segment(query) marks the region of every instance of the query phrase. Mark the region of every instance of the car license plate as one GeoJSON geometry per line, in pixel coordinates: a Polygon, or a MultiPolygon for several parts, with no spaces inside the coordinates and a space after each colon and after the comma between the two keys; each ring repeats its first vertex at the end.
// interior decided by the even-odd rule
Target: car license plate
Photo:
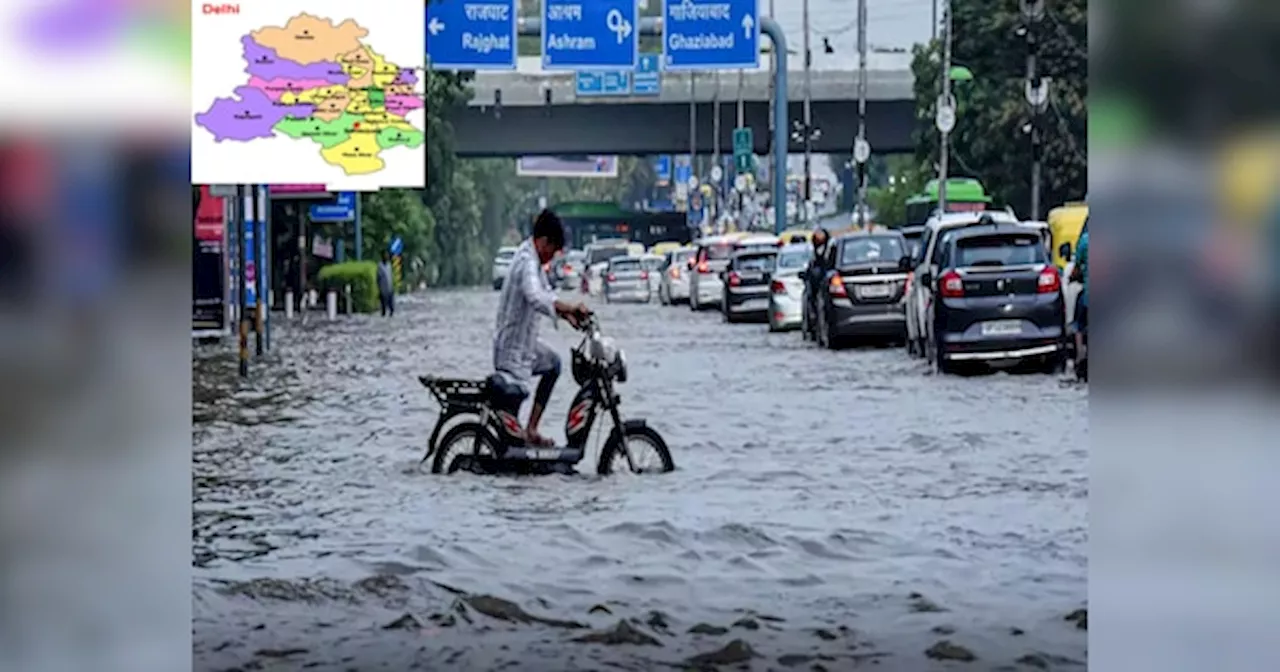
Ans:
{"type": "Polygon", "coordinates": [[[1022,323],[1018,320],[1001,320],[982,323],[982,335],[1012,335],[1021,333],[1022,329],[1022,323]]]}
{"type": "Polygon", "coordinates": [[[760,310],[767,309],[768,303],[768,299],[750,299],[745,301],[741,304],[741,308],[745,310],[760,310]]]}
{"type": "Polygon", "coordinates": [[[892,289],[887,285],[871,285],[858,288],[859,297],[866,298],[884,298],[891,295],[892,289]]]}

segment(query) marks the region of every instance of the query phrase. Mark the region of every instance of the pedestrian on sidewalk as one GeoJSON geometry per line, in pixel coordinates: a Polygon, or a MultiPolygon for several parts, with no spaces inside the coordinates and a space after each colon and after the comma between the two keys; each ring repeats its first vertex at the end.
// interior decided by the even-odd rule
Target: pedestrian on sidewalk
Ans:
{"type": "Polygon", "coordinates": [[[382,254],[382,259],[377,268],[377,281],[380,298],[382,316],[394,316],[394,299],[395,291],[389,252],[385,251],[382,254]]]}

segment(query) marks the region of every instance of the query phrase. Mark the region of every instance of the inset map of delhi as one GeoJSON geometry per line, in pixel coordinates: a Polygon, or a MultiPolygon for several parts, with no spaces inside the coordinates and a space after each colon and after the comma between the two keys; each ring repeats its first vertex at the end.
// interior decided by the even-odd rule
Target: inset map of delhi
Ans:
{"type": "Polygon", "coordinates": [[[410,0],[379,0],[373,3],[354,3],[337,0],[259,0],[234,4],[193,3],[193,84],[192,179],[197,184],[270,184],[323,183],[334,190],[374,190],[382,188],[422,188],[425,184],[425,116],[421,78],[425,64],[425,34],[421,4],[410,0]],[[306,5],[306,11],[292,12],[289,4],[306,5]],[[275,15],[281,21],[258,20],[275,15]]]}

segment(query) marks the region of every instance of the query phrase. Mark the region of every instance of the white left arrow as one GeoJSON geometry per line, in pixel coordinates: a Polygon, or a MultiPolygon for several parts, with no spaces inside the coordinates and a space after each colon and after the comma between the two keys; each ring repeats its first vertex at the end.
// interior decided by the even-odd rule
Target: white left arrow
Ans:
{"type": "Polygon", "coordinates": [[[435,36],[445,29],[445,24],[435,17],[433,17],[428,24],[428,28],[431,35],[435,36]]]}
{"type": "Polygon", "coordinates": [[[754,25],[754,21],[751,15],[748,14],[743,17],[741,24],[744,32],[744,37],[749,38],[751,37],[754,25]]]}

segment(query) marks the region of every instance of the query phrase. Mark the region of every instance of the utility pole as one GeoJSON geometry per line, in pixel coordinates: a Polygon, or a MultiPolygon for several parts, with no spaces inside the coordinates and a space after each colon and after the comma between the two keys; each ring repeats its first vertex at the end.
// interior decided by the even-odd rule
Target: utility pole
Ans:
{"type": "Polygon", "coordinates": [[[946,0],[944,11],[943,60],[941,71],[941,94],[937,102],[935,124],[940,134],[940,152],[938,186],[938,207],[944,214],[947,210],[947,189],[950,133],[954,128],[956,119],[951,77],[952,57],[952,19],[951,0],[946,0]]]}
{"type": "Polygon", "coordinates": [[[238,311],[239,323],[239,375],[243,378],[248,376],[249,351],[248,342],[248,335],[250,324],[247,308],[248,284],[246,280],[247,250],[245,231],[245,185],[237,185],[237,195],[235,199],[235,210],[234,225],[236,229],[238,255],[239,255],[237,272],[238,278],[237,286],[239,295],[238,299],[239,307],[238,311]]]}
{"type": "Polygon", "coordinates": [[[1026,39],[1027,47],[1026,65],[1027,71],[1024,93],[1025,98],[1031,109],[1031,120],[1024,130],[1030,135],[1032,158],[1031,191],[1031,221],[1040,221],[1041,206],[1042,170],[1040,120],[1048,104],[1050,79],[1046,77],[1039,77],[1037,70],[1037,60],[1039,48],[1038,31],[1045,12],[1044,0],[1020,0],[1024,24],[1020,31],[1026,39]]]}
{"type": "Polygon", "coordinates": [[[931,35],[933,40],[937,40],[938,36],[938,28],[939,24],[938,17],[938,4],[939,0],[933,0],[932,5],[932,16],[931,27],[932,31],[931,35]]]}
{"type": "Polygon", "coordinates": [[[811,111],[811,76],[812,54],[810,42],[811,38],[809,7],[809,0],[803,0],[802,13],[803,31],[804,67],[804,98],[803,105],[804,127],[804,183],[801,221],[809,221],[809,204],[812,198],[811,184],[812,180],[811,166],[812,152],[812,133],[813,129],[811,111]]]}
{"type": "Polygon", "coordinates": [[[265,227],[263,221],[264,208],[260,198],[260,190],[257,184],[248,186],[250,193],[250,214],[248,218],[252,220],[255,267],[255,309],[254,313],[255,351],[257,356],[261,357],[264,353],[264,320],[267,309],[264,291],[265,285],[265,227]]]}
{"type": "Polygon", "coordinates": [[[857,20],[858,25],[859,65],[858,100],[859,116],[858,138],[855,144],[854,157],[858,168],[857,206],[858,224],[859,228],[865,230],[866,221],[867,162],[869,158],[869,145],[866,139],[867,56],[867,0],[859,0],[857,20]]]}

